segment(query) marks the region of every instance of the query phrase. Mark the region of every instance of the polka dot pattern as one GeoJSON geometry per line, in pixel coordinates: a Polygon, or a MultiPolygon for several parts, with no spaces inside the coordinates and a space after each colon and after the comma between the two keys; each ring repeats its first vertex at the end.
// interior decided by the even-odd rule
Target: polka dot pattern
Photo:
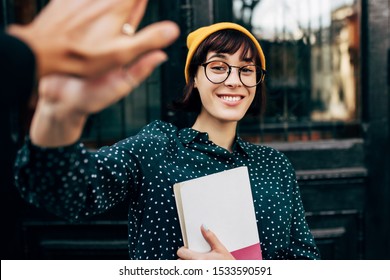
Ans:
{"type": "Polygon", "coordinates": [[[59,216],[73,221],[83,219],[105,211],[125,200],[129,202],[128,225],[129,255],[131,259],[177,259],[176,252],[183,244],[173,191],[174,183],[241,166],[247,166],[249,171],[255,209],[264,259],[319,259],[319,253],[305,219],[304,212],[294,170],[289,161],[283,154],[269,147],[247,143],[237,136],[232,153],[216,145],[209,140],[207,133],[202,133],[189,128],[178,130],[174,125],[159,121],[155,121],[148,125],[136,135],[94,152],[89,151],[80,143],[61,148],[51,149],[36,147],[28,140],[18,154],[15,177],[18,188],[25,199],[39,207],[43,207],[59,216]]]}

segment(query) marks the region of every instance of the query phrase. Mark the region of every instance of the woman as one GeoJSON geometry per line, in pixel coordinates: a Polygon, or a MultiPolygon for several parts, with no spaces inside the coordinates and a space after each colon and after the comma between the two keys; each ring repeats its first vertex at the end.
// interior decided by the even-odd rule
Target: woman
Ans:
{"type": "MultiPolygon", "coordinates": [[[[319,258],[318,251],[307,225],[293,168],[284,155],[268,147],[255,145],[243,141],[236,133],[237,123],[248,111],[261,104],[262,95],[261,89],[265,71],[265,59],[258,41],[245,28],[232,23],[218,23],[195,31],[188,36],[187,44],[189,49],[185,70],[185,75],[187,83],[183,100],[177,104],[181,108],[198,111],[198,115],[192,127],[178,130],[174,125],[160,121],[155,121],[144,128],[136,135],[93,153],[87,151],[78,141],[88,114],[107,106],[112,101],[97,97],[101,88],[89,88],[87,84],[61,77],[54,77],[42,82],[40,99],[30,131],[30,139],[20,152],[17,163],[16,179],[22,195],[37,206],[44,207],[58,215],[72,220],[84,218],[105,211],[125,199],[129,201],[129,255],[133,259],[233,259],[231,255],[219,241],[212,231],[202,228],[202,233],[212,248],[209,253],[198,253],[182,247],[182,239],[172,187],[174,183],[240,166],[247,166],[249,170],[261,244],[263,259],[319,258]],[[88,93],[95,90],[93,97],[88,93]]],[[[131,82],[136,72],[131,72],[131,82]]]]}

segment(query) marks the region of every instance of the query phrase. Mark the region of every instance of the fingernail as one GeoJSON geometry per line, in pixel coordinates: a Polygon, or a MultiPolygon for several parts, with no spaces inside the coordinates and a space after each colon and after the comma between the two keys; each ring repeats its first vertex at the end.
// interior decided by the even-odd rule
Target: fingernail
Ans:
{"type": "Polygon", "coordinates": [[[205,231],[209,231],[209,228],[204,224],[202,224],[202,226],[205,231]]]}

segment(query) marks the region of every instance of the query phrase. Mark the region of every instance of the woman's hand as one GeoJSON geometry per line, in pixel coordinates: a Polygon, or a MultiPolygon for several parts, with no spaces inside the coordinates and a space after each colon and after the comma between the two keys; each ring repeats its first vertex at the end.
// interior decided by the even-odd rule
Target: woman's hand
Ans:
{"type": "Polygon", "coordinates": [[[213,232],[203,226],[201,228],[202,235],[209,244],[211,248],[210,252],[205,253],[201,253],[195,252],[185,247],[181,247],[177,252],[179,259],[184,260],[233,260],[235,259],[219,240],[213,232]]]}
{"type": "Polygon", "coordinates": [[[39,99],[30,130],[31,141],[36,145],[47,147],[57,147],[71,144],[77,141],[81,135],[86,120],[89,114],[97,112],[113,104],[126,95],[147,77],[160,64],[166,60],[166,54],[161,50],[172,43],[179,36],[179,30],[176,24],[169,22],[160,22],[152,24],[133,34],[124,34],[122,28],[125,23],[130,24],[130,28],[137,28],[142,18],[147,4],[147,0],[71,0],[67,1],[59,0],[52,0],[31,24],[24,26],[13,26],[9,29],[10,33],[24,40],[32,47],[37,57],[39,76],[46,76],[40,80],[39,99]]]}
{"type": "Polygon", "coordinates": [[[128,94],[140,83],[151,74],[154,69],[160,64],[166,60],[166,54],[161,51],[157,50],[144,55],[131,65],[115,69],[98,78],[92,79],[79,78],[62,75],[50,75],[40,80],[39,91],[39,99],[30,129],[30,137],[32,142],[36,145],[46,147],[55,147],[68,145],[77,141],[81,135],[86,120],[89,114],[97,112],[113,104],[128,94]]]}
{"type": "Polygon", "coordinates": [[[177,38],[179,31],[177,25],[172,22],[160,22],[152,24],[131,36],[123,34],[122,28],[125,23],[130,24],[136,30],[143,16],[147,5],[147,0],[51,0],[38,16],[29,25],[12,25],[7,29],[8,33],[26,42],[36,55],[38,78],[50,74],[66,74],[81,77],[96,77],[104,74],[108,71],[133,62],[143,55],[151,51],[161,49],[169,45],[177,38]]]}

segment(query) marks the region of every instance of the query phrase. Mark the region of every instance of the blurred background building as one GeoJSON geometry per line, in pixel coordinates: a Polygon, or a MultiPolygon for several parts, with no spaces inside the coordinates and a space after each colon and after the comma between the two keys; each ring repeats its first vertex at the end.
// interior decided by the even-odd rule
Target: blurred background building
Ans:
{"type": "MultiPolygon", "coordinates": [[[[324,259],[390,259],[390,120],[390,9],[388,0],[172,0],[165,1],[150,0],[142,26],[158,20],[169,19],[179,23],[182,32],[178,41],[166,50],[171,58],[132,94],[101,113],[91,116],[83,136],[83,141],[92,149],[111,144],[118,140],[134,134],[143,126],[157,118],[172,122],[180,127],[192,124],[193,116],[172,111],[169,104],[183,93],[184,81],[183,71],[187,49],[184,41],[188,33],[198,27],[221,21],[232,21],[243,25],[253,32],[263,47],[267,61],[266,87],[267,91],[267,111],[263,117],[247,117],[240,123],[239,132],[242,137],[252,142],[272,146],[284,152],[291,160],[296,170],[308,221],[324,259]]],[[[14,246],[12,252],[2,251],[4,258],[38,259],[127,259],[127,205],[123,204],[107,213],[80,224],[70,224],[14,198],[2,200],[11,214],[16,207],[15,217],[20,223],[10,241],[14,246]]],[[[27,23],[46,4],[47,0],[1,0],[1,24],[6,25],[14,22],[27,23]]],[[[14,128],[12,136],[15,142],[21,142],[36,101],[32,98],[27,112],[16,107],[10,121],[14,128]]]]}

